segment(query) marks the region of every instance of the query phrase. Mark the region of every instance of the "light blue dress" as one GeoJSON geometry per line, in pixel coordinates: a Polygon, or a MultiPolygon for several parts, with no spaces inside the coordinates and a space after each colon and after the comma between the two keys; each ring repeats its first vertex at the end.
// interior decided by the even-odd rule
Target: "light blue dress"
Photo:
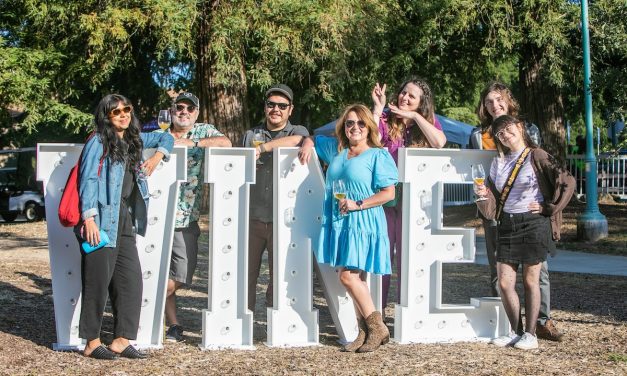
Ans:
{"type": "Polygon", "coordinates": [[[334,138],[319,135],[315,140],[316,153],[329,166],[326,177],[326,189],[323,210],[322,227],[318,247],[315,251],[317,262],[352,269],[357,269],[376,274],[390,274],[391,270],[386,218],[382,207],[378,206],[360,211],[353,211],[344,216],[340,216],[336,201],[333,195],[333,180],[344,179],[346,186],[348,199],[358,201],[370,197],[383,188],[395,185],[398,181],[398,172],[394,161],[387,150],[380,148],[371,148],[354,157],[347,159],[348,148],[337,152],[338,141],[334,138]]]}

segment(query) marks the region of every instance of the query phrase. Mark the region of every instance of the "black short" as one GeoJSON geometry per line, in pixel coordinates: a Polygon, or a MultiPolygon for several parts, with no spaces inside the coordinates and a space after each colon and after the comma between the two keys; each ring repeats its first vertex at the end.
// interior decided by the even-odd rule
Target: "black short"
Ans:
{"type": "Polygon", "coordinates": [[[498,225],[497,261],[500,262],[514,264],[533,264],[540,263],[546,260],[548,252],[554,250],[555,245],[552,239],[552,234],[550,218],[539,214],[527,213],[517,213],[515,214],[503,212],[498,225]]]}

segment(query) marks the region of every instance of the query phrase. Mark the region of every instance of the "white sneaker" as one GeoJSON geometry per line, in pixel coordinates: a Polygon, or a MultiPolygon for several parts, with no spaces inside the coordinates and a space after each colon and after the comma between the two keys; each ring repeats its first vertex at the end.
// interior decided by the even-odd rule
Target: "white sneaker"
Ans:
{"type": "Polygon", "coordinates": [[[518,342],[517,341],[514,345],[515,348],[525,350],[536,349],[539,347],[537,337],[529,332],[525,332],[518,342]]]}
{"type": "Polygon", "coordinates": [[[509,334],[495,338],[494,338],[489,342],[499,347],[513,346],[515,344],[522,338],[514,332],[512,330],[509,334]]]}

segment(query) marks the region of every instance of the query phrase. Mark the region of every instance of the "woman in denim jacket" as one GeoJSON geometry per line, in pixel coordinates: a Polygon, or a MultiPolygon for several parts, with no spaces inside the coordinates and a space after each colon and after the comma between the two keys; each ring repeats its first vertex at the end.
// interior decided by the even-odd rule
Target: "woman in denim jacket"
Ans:
{"type": "Polygon", "coordinates": [[[86,241],[92,245],[100,243],[100,230],[104,231],[110,240],[101,250],[82,254],[82,303],[79,330],[80,337],[88,340],[83,355],[99,359],[116,359],[119,355],[130,358],[145,358],[146,354],[137,351],[128,341],[136,339],[139,322],[142,291],[141,268],[135,242],[135,234],[144,235],[146,231],[148,199],[149,195],[145,176],[151,175],[155,168],[162,159],[167,160],[173,145],[173,137],[166,133],[140,133],[139,122],[134,113],[131,102],[123,96],[111,93],[101,100],[95,111],[95,134],[87,142],[81,157],[79,176],[79,192],[82,221],[77,228],[80,242],[86,241]],[[101,344],[100,332],[105,303],[110,295],[114,321],[114,339],[108,348],[101,344]],[[156,153],[145,161],[141,161],[143,148],[157,148],[156,153]]]}

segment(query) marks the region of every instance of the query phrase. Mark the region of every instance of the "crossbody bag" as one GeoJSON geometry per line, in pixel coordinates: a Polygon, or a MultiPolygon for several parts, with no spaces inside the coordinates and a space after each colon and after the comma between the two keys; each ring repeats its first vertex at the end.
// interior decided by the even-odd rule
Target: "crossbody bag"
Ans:
{"type": "Polygon", "coordinates": [[[505,203],[510,193],[512,187],[519,173],[521,168],[529,154],[532,149],[527,147],[521,154],[512,170],[511,170],[505,185],[502,191],[497,205],[496,212],[495,221],[499,221],[505,203]]]}

